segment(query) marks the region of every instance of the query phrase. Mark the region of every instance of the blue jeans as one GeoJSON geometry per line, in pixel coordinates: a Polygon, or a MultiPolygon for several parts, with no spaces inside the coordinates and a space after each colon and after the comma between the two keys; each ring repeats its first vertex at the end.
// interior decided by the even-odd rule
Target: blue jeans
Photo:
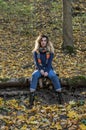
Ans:
{"type": "MultiPolygon", "coordinates": [[[[51,80],[54,86],[55,90],[61,89],[61,87],[58,77],[55,72],[51,69],[48,74],[48,76],[51,80]]],[[[30,89],[36,90],[38,81],[38,78],[42,77],[41,76],[41,74],[39,70],[37,70],[33,72],[32,75],[31,81],[30,84],[30,89]]]]}

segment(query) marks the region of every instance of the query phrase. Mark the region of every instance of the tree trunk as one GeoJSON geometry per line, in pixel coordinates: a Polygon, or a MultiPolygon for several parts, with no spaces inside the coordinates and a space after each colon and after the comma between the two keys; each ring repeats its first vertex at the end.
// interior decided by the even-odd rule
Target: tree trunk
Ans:
{"type": "Polygon", "coordinates": [[[71,0],[63,0],[63,46],[62,44],[64,50],[66,47],[73,47],[73,33],[72,24],[72,20],[71,7],[71,0]]]}

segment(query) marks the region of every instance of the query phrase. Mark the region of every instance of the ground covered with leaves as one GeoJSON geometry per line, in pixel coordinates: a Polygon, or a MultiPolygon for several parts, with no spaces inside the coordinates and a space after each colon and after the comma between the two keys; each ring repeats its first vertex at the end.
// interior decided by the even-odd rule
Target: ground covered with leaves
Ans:
{"type": "Polygon", "coordinates": [[[0,100],[0,129],[3,130],[86,130],[86,101],[83,99],[86,98],[86,93],[84,92],[80,93],[81,98],[79,96],[75,98],[66,94],[67,95],[63,94],[63,95],[65,102],[61,105],[59,104],[54,92],[49,93],[49,91],[45,90],[41,90],[39,91],[38,91],[35,97],[35,100],[34,105],[31,109],[29,106],[29,96],[27,95],[21,95],[10,97],[1,97],[0,100]]]}
{"type": "Polygon", "coordinates": [[[85,6],[85,2],[86,1],[82,0],[72,2],[72,8],[73,12],[72,13],[74,44],[75,50],[75,54],[71,55],[67,54],[63,52],[61,47],[62,45],[62,1],[56,0],[58,1],[52,1],[54,2],[47,0],[46,2],[43,0],[39,1],[41,0],[33,1],[35,0],[29,1],[18,0],[17,2],[13,0],[12,1],[8,1],[0,0],[0,57],[1,55],[0,62],[0,79],[7,78],[28,77],[30,77],[32,73],[34,70],[34,66],[32,52],[33,47],[34,49],[34,44],[35,40],[39,34],[41,32],[42,32],[48,35],[53,43],[55,48],[55,54],[53,62],[53,66],[56,71],[59,75],[61,77],[65,77],[67,78],[80,75],[86,75],[86,48],[85,44],[86,38],[86,29],[85,31],[86,25],[86,18],[85,13],[86,9],[85,6]],[[40,14],[41,11],[41,16],[40,14]]]}

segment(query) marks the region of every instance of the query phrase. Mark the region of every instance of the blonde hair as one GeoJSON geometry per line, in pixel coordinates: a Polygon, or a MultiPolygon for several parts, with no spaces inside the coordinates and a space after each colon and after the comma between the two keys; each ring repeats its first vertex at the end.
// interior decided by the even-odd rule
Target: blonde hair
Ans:
{"type": "Polygon", "coordinates": [[[50,42],[48,37],[46,35],[42,34],[40,35],[39,35],[35,41],[35,47],[32,51],[32,52],[37,51],[40,47],[42,38],[45,37],[46,37],[47,41],[47,47],[50,52],[54,53],[54,48],[52,42],[50,42]]]}

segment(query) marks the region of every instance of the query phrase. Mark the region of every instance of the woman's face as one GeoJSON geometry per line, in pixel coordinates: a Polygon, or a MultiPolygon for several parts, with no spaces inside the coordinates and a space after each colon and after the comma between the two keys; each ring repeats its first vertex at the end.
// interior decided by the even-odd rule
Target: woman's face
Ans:
{"type": "Polygon", "coordinates": [[[47,43],[47,38],[45,37],[44,36],[41,40],[41,47],[46,47],[47,43]]]}

